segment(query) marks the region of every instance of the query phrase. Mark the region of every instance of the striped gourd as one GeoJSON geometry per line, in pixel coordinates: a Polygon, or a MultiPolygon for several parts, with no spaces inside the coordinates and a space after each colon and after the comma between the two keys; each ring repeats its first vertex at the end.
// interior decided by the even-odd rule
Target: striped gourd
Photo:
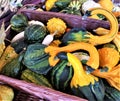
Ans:
{"type": "Polygon", "coordinates": [[[51,76],[51,80],[52,84],[55,88],[63,91],[63,90],[67,89],[68,86],[69,88],[69,83],[72,77],[73,72],[72,74],[72,68],[68,65],[68,61],[67,60],[63,60],[59,62],[52,70],[51,76]]]}

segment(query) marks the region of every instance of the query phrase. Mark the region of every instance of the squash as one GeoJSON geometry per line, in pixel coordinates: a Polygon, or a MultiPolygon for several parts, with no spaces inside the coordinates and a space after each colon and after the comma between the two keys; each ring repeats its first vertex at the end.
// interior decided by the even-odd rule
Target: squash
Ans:
{"type": "Polygon", "coordinates": [[[69,44],[73,42],[87,42],[87,38],[88,39],[85,35],[87,35],[88,34],[86,29],[82,28],[72,28],[70,31],[64,34],[61,41],[62,41],[62,43],[66,45],[67,44],[69,44]]]}
{"type": "MultiPolygon", "coordinates": [[[[115,16],[114,16],[112,12],[108,11],[109,10],[103,9],[103,8],[94,8],[89,11],[90,14],[89,15],[100,14],[106,17],[110,23],[110,30],[109,33],[101,36],[94,35],[89,33],[88,35],[86,35],[89,39],[88,41],[89,41],[89,43],[93,44],[93,45],[100,45],[100,44],[105,44],[105,43],[108,43],[111,42],[114,39],[118,32],[118,22],[115,16]]],[[[89,14],[87,14],[88,12],[86,13],[87,15],[89,14]]]]}
{"type": "Polygon", "coordinates": [[[81,62],[80,61],[77,57],[70,53],[67,53],[67,56],[68,60],[72,66],[73,67],[74,73],[71,81],[70,84],[71,89],[76,96],[84,97],[88,99],[90,101],[103,101],[105,93],[104,85],[100,79],[91,74],[87,74],[84,69],[81,62]]]}
{"type": "Polygon", "coordinates": [[[55,35],[56,37],[60,37],[61,35],[65,33],[67,27],[66,24],[62,19],[53,17],[54,18],[49,19],[47,23],[47,28],[50,33],[51,34],[57,33],[55,35]]]}
{"type": "Polygon", "coordinates": [[[110,85],[111,86],[119,90],[120,92],[120,81],[119,83],[120,79],[120,74],[119,76],[120,72],[120,64],[116,65],[118,66],[112,67],[113,68],[109,71],[105,71],[107,70],[103,68],[104,69],[98,69],[92,72],[92,74],[98,77],[100,77],[106,79],[106,80],[110,85]]]}
{"type": "MultiPolygon", "coordinates": [[[[119,52],[120,52],[120,33],[119,31],[115,37],[112,42],[115,44],[119,52]]],[[[104,28],[98,27],[100,28],[95,29],[94,32],[99,35],[104,35],[109,33],[109,30],[108,30],[104,28]]]]}
{"type": "Polygon", "coordinates": [[[55,2],[55,6],[56,6],[61,9],[63,9],[67,7],[72,0],[58,0],[55,2]]]}
{"type": "Polygon", "coordinates": [[[96,69],[99,67],[99,55],[97,49],[91,44],[83,42],[75,42],[66,46],[60,47],[53,46],[49,46],[45,48],[45,52],[49,54],[50,55],[49,60],[50,66],[53,66],[54,67],[59,61],[58,57],[57,59],[56,57],[58,53],[63,52],[71,52],[79,50],[84,50],[88,52],[90,56],[90,57],[86,64],[91,67],[91,68],[96,69]]]}
{"type": "Polygon", "coordinates": [[[55,3],[57,0],[46,0],[45,5],[46,10],[48,11],[52,9],[54,7],[55,3]]]}
{"type": "Polygon", "coordinates": [[[105,101],[119,101],[120,99],[120,91],[115,88],[110,86],[110,85],[105,84],[105,90],[106,88],[105,93],[105,99],[104,97],[105,101]]]}
{"type": "Polygon", "coordinates": [[[59,61],[59,63],[52,69],[51,74],[51,82],[54,88],[61,91],[65,91],[69,86],[70,81],[72,77],[73,71],[71,67],[69,65],[67,60],[63,60],[59,61]]]}
{"type": "Polygon", "coordinates": [[[47,78],[43,75],[42,74],[38,74],[28,69],[25,69],[23,72],[22,70],[21,79],[24,80],[28,82],[35,83],[35,84],[44,86],[52,88],[52,86],[49,82],[47,78]]]}
{"type": "Polygon", "coordinates": [[[43,45],[39,43],[33,43],[35,44],[30,44],[27,48],[24,55],[23,59],[23,63],[27,68],[36,73],[41,74],[47,74],[51,68],[51,67],[48,60],[49,59],[49,55],[45,53],[45,51],[46,45],[43,45]]]}
{"type": "Polygon", "coordinates": [[[12,88],[6,85],[0,84],[0,101],[13,101],[14,97],[14,92],[12,88]]]}
{"type": "Polygon", "coordinates": [[[109,71],[115,66],[118,64],[119,60],[120,56],[119,58],[119,53],[116,49],[108,47],[104,47],[99,49],[98,50],[99,55],[100,67],[104,68],[108,68],[108,72],[109,71]]]}
{"type": "Polygon", "coordinates": [[[65,8],[61,11],[59,12],[66,13],[76,15],[81,15],[80,9],[81,5],[81,3],[84,1],[76,0],[72,0],[66,8],[65,8]]]}
{"type": "Polygon", "coordinates": [[[9,46],[7,46],[2,55],[0,59],[0,73],[2,69],[7,63],[10,63],[8,62],[12,61],[12,59],[16,58],[18,55],[15,51],[13,47],[12,48],[10,44],[9,46]]]}
{"type": "Polygon", "coordinates": [[[10,20],[10,23],[11,29],[15,31],[20,32],[24,31],[25,29],[28,25],[28,20],[26,16],[22,14],[15,14],[15,16],[14,14],[10,20]]]}
{"type": "Polygon", "coordinates": [[[47,34],[47,31],[45,26],[39,25],[32,25],[28,26],[25,30],[24,35],[25,40],[29,43],[42,42],[42,41],[47,34]]]}
{"type": "Polygon", "coordinates": [[[6,46],[5,45],[5,39],[6,35],[4,26],[4,22],[3,22],[0,29],[0,58],[3,53],[6,46]]]}
{"type": "Polygon", "coordinates": [[[98,2],[103,8],[108,10],[111,11],[113,10],[114,6],[113,2],[111,1],[113,0],[99,0],[98,2]]]}
{"type": "Polygon", "coordinates": [[[17,57],[13,59],[2,68],[1,73],[1,74],[11,77],[15,78],[19,78],[19,76],[20,76],[23,69],[23,67],[21,63],[21,61],[23,56],[21,53],[19,57],[18,55],[17,57]]]}

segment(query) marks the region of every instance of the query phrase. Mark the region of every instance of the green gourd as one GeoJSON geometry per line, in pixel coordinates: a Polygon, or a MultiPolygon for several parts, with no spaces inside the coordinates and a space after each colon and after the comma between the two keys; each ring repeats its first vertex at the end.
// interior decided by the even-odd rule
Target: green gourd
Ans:
{"type": "Polygon", "coordinates": [[[74,42],[87,42],[87,38],[88,39],[85,35],[87,35],[87,33],[86,29],[82,28],[74,28],[69,31],[70,32],[65,33],[62,39],[62,43],[64,44],[68,44],[74,42]]]}
{"type": "Polygon", "coordinates": [[[65,91],[69,86],[71,78],[72,78],[73,72],[72,68],[70,67],[68,61],[66,60],[62,60],[54,67],[53,68],[51,72],[51,80],[52,84],[54,87],[55,88],[62,91],[65,91]]]}
{"type": "Polygon", "coordinates": [[[39,25],[38,25],[34,24],[36,25],[31,25],[26,28],[24,33],[24,37],[27,42],[30,43],[42,42],[42,41],[47,34],[47,32],[45,31],[47,31],[45,26],[39,25]]]}
{"type": "Polygon", "coordinates": [[[49,60],[49,55],[45,53],[45,50],[44,52],[46,45],[44,45],[40,43],[35,43],[33,44],[28,45],[28,46],[25,52],[23,59],[23,64],[29,69],[39,74],[47,74],[48,73],[51,68],[52,70],[52,68],[49,64],[48,58],[49,60]]]}
{"type": "Polygon", "coordinates": [[[22,72],[21,79],[22,79],[28,82],[30,82],[35,83],[35,84],[44,86],[52,88],[52,86],[49,82],[47,78],[43,75],[42,74],[38,74],[28,69],[26,69],[22,72]]]}
{"type": "Polygon", "coordinates": [[[14,15],[13,15],[10,21],[11,27],[11,29],[17,32],[21,32],[25,30],[25,29],[28,25],[28,20],[26,16],[22,14],[16,14],[14,15]]]}

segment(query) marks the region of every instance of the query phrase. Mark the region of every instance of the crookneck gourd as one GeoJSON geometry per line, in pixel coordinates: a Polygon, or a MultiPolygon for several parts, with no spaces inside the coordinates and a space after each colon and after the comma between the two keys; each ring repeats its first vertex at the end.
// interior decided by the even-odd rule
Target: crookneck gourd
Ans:
{"type": "Polygon", "coordinates": [[[94,8],[90,10],[89,13],[90,14],[87,14],[87,11],[86,14],[89,15],[91,15],[100,14],[106,17],[106,18],[110,23],[110,29],[109,33],[101,36],[99,36],[91,34],[86,35],[89,39],[89,43],[93,44],[94,45],[98,45],[108,43],[112,41],[115,37],[118,32],[118,22],[116,18],[113,13],[105,9],[101,8],[94,8]]]}
{"type": "Polygon", "coordinates": [[[77,42],[73,43],[63,47],[49,46],[45,48],[45,52],[49,54],[50,55],[49,60],[50,66],[54,66],[59,62],[57,61],[61,60],[56,57],[58,53],[63,52],[72,52],[78,50],[84,50],[88,52],[90,56],[90,57],[86,64],[91,67],[91,68],[96,69],[99,67],[99,55],[97,49],[91,44],[83,42],[77,42]]]}
{"type": "Polygon", "coordinates": [[[112,87],[114,87],[120,91],[120,64],[116,65],[118,66],[113,67],[110,71],[106,71],[103,69],[98,69],[92,72],[93,75],[103,78],[105,78],[112,87]]]}
{"type": "Polygon", "coordinates": [[[104,86],[101,80],[96,77],[95,76],[91,74],[87,74],[84,69],[82,64],[78,58],[72,54],[71,53],[67,53],[67,58],[71,65],[72,65],[74,72],[70,85],[72,90],[74,94],[78,96],[87,98],[90,101],[103,101],[104,96],[105,92],[104,86]]]}

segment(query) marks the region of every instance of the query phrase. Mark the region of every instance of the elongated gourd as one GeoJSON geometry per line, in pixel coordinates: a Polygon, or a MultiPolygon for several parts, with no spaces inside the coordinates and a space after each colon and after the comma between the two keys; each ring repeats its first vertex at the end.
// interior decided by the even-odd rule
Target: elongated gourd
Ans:
{"type": "Polygon", "coordinates": [[[0,72],[4,66],[9,62],[13,60],[12,59],[16,58],[18,55],[15,51],[13,47],[12,48],[10,44],[9,47],[8,45],[0,59],[0,72]]]}
{"type": "Polygon", "coordinates": [[[72,90],[75,95],[80,96],[81,96],[82,93],[84,97],[85,95],[85,99],[86,98],[90,101],[103,101],[104,95],[104,88],[102,82],[100,82],[100,80],[98,78],[91,74],[87,74],[84,69],[82,64],[78,58],[72,54],[71,53],[67,53],[67,56],[68,60],[72,66],[74,71],[74,72],[70,85],[72,90]]]}
{"type": "Polygon", "coordinates": [[[63,47],[49,46],[45,48],[45,52],[48,53],[49,53],[50,57],[49,58],[49,62],[51,66],[55,66],[58,62],[60,60],[55,58],[58,53],[63,52],[72,52],[78,50],[82,50],[80,49],[88,51],[90,55],[90,57],[86,64],[92,68],[97,69],[99,66],[99,55],[97,49],[91,44],[83,42],[76,42],[74,43],[73,43],[63,47]]]}
{"type": "Polygon", "coordinates": [[[93,75],[106,79],[111,86],[119,90],[120,92],[120,74],[119,76],[120,72],[120,64],[118,64],[118,65],[114,67],[109,71],[107,72],[101,69],[98,69],[92,72],[93,75]]]}
{"type": "Polygon", "coordinates": [[[107,19],[110,23],[110,29],[109,33],[101,36],[94,35],[90,34],[86,35],[89,39],[89,42],[94,45],[98,45],[108,43],[110,42],[114,39],[118,32],[118,22],[116,18],[113,13],[105,9],[101,8],[94,8],[90,10],[90,15],[101,14],[107,18],[107,19]]]}

